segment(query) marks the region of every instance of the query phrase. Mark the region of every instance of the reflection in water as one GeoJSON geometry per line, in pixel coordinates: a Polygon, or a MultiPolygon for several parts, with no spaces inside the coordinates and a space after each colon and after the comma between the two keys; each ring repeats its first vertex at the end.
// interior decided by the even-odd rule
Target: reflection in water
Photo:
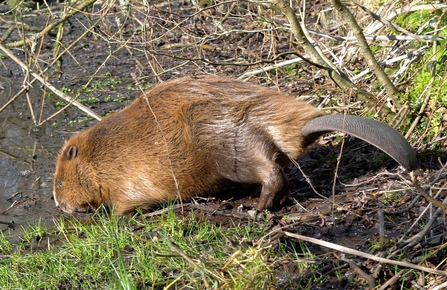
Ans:
{"type": "MultiPolygon", "coordinates": [[[[41,220],[43,224],[51,223],[54,216],[60,215],[60,211],[55,207],[52,195],[52,182],[56,157],[58,151],[68,135],[53,127],[51,121],[35,128],[25,96],[20,96],[5,109],[0,115],[0,230],[5,230],[14,223],[13,229],[19,230],[20,226],[25,226],[41,220]]],[[[29,93],[31,100],[36,101],[37,112],[41,110],[42,91],[35,89],[29,93]]],[[[0,107],[4,105],[13,95],[9,89],[0,90],[0,107]]]]}

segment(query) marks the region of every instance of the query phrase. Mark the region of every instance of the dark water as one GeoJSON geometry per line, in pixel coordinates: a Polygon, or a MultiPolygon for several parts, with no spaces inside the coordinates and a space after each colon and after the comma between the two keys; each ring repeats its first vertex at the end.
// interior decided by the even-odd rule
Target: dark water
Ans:
{"type": "MultiPolygon", "coordinates": [[[[69,134],[53,125],[53,121],[47,122],[39,126],[35,126],[32,119],[26,98],[23,94],[0,113],[0,230],[10,229],[19,230],[21,226],[37,223],[40,219],[43,224],[51,223],[54,217],[61,213],[55,206],[52,196],[52,182],[55,165],[55,159],[58,151],[69,134]]],[[[29,93],[36,114],[38,114],[41,107],[45,110],[50,105],[46,104],[42,107],[42,102],[43,91],[38,88],[34,88],[29,93]]],[[[0,90],[0,108],[15,94],[18,89],[4,86],[4,89],[0,90]]]]}

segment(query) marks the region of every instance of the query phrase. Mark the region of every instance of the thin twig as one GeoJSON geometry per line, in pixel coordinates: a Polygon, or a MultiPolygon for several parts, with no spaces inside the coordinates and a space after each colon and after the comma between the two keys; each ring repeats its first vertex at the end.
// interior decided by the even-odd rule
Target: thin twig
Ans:
{"type": "Polygon", "coordinates": [[[30,71],[28,67],[20,60],[8,49],[0,42],[0,49],[9,57],[22,67],[22,69],[31,74],[35,78],[40,81],[40,82],[54,93],[64,100],[77,107],[81,110],[97,120],[101,120],[101,117],[87,107],[81,104],[75,100],[57,89],[38,74],[30,71]]]}
{"type": "Polygon", "coordinates": [[[353,271],[368,282],[370,290],[371,289],[373,289],[376,285],[375,278],[370,275],[369,275],[365,272],[352,260],[347,258],[343,255],[342,254],[341,260],[347,263],[353,271]]]}
{"type": "Polygon", "coordinates": [[[184,259],[198,271],[202,277],[204,283],[207,289],[208,287],[209,289],[209,284],[207,280],[205,271],[203,270],[189,257],[176,245],[171,242],[169,238],[165,237],[165,239],[169,247],[184,259]]]}
{"type": "Polygon", "coordinates": [[[87,1],[83,2],[78,6],[72,8],[70,13],[64,15],[60,18],[55,21],[56,22],[51,23],[47,26],[41,31],[30,38],[23,39],[19,41],[7,44],[6,47],[11,48],[31,44],[32,42],[36,42],[37,40],[41,38],[49,32],[54,28],[60,24],[66,21],[76,14],[83,10],[97,1],[98,0],[85,0],[87,1]]]}
{"type": "Polygon", "coordinates": [[[323,67],[325,74],[329,77],[341,88],[353,95],[356,95],[366,103],[370,103],[370,100],[373,99],[373,95],[360,88],[356,87],[340,70],[334,68],[333,64],[327,62],[326,58],[319,54],[317,49],[315,49],[315,43],[311,43],[306,37],[301,25],[298,20],[296,15],[290,6],[282,0],[270,0],[272,9],[276,9],[282,12],[287,18],[291,26],[291,29],[299,45],[301,45],[310,56],[313,62],[323,67]]]}
{"type": "Polygon", "coordinates": [[[369,67],[373,71],[377,78],[385,88],[388,94],[393,100],[397,104],[399,99],[397,98],[399,93],[397,89],[391,81],[388,76],[380,66],[373,54],[365,37],[363,33],[363,29],[359,26],[354,16],[346,6],[339,0],[331,0],[333,7],[340,12],[356,37],[358,44],[369,67]]]}
{"type": "Polygon", "coordinates": [[[378,262],[388,264],[401,266],[427,272],[430,273],[440,275],[447,276],[447,271],[436,270],[427,267],[421,266],[406,262],[393,260],[385,258],[383,258],[356,250],[325,241],[289,232],[284,232],[285,235],[293,238],[309,242],[325,247],[348,254],[350,254],[358,256],[378,262]]]}
{"type": "Polygon", "coordinates": [[[447,213],[447,205],[429,195],[425,191],[419,184],[416,177],[414,172],[411,172],[410,175],[412,182],[412,184],[420,195],[421,195],[436,206],[444,211],[444,213],[447,213]]]}

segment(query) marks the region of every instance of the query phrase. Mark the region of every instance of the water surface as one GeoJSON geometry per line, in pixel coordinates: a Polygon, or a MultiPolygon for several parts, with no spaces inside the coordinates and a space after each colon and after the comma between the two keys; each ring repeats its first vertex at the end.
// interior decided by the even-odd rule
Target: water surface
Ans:
{"type": "MultiPolygon", "coordinates": [[[[4,110],[0,114],[0,230],[8,229],[17,230],[24,226],[35,223],[40,220],[46,224],[51,223],[54,217],[61,213],[55,206],[52,195],[52,186],[56,155],[69,135],[66,130],[58,127],[57,119],[42,124],[38,126],[34,125],[26,97],[22,94],[4,110]]],[[[45,103],[42,107],[43,91],[35,87],[28,92],[37,118],[41,107],[46,115],[52,106],[51,102],[45,103]]],[[[19,88],[14,88],[3,85],[4,89],[0,90],[0,108],[15,94],[19,88]]]]}

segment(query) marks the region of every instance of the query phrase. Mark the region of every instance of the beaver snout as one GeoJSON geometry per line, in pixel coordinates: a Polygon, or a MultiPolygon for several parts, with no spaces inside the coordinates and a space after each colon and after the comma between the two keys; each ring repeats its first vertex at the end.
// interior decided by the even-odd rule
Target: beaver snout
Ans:
{"type": "Polygon", "coordinates": [[[78,206],[71,206],[67,203],[62,202],[58,202],[55,198],[55,202],[56,206],[64,212],[69,214],[80,213],[89,213],[94,212],[95,208],[96,207],[88,206],[90,205],[78,206]]]}

